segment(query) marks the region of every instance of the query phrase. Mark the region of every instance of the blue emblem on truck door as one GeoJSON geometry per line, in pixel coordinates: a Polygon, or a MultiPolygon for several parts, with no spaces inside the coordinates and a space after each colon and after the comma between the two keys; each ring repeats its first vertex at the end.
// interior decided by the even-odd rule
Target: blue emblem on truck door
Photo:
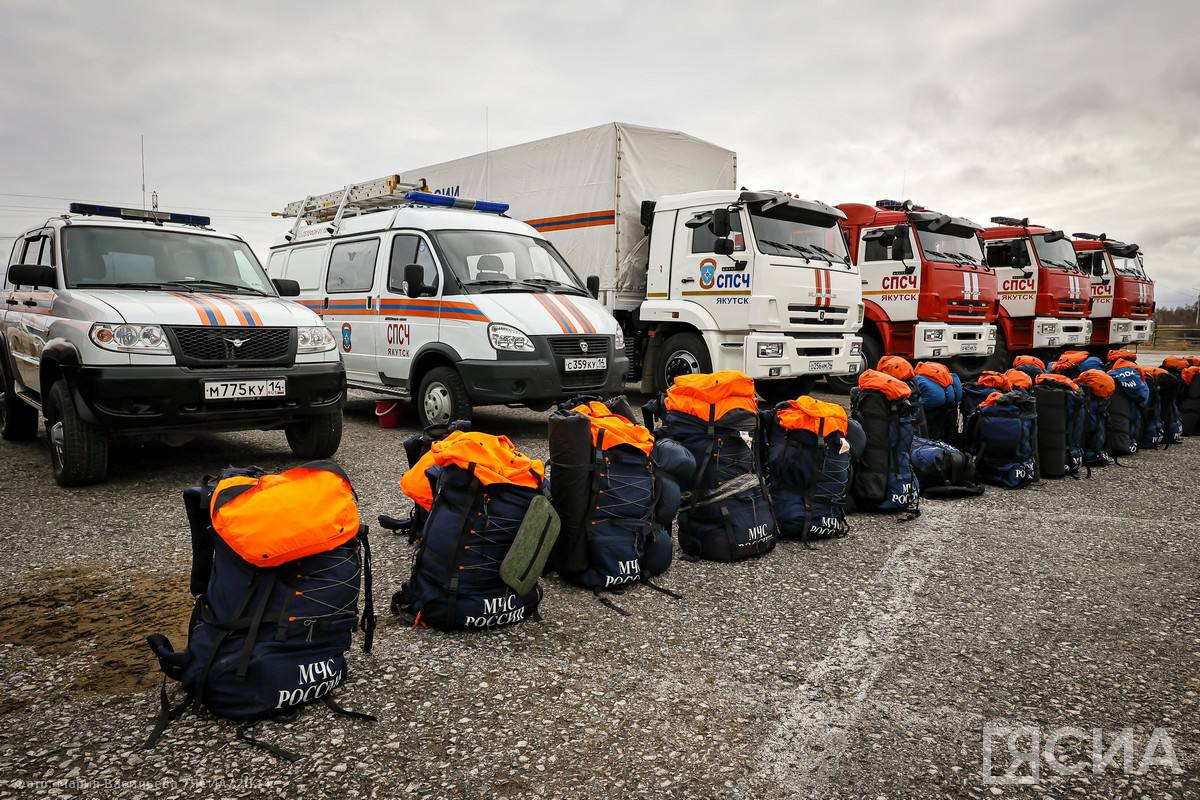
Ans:
{"type": "Polygon", "coordinates": [[[716,280],[716,261],[710,258],[706,258],[700,262],[700,269],[699,286],[706,290],[714,287],[716,280]]]}

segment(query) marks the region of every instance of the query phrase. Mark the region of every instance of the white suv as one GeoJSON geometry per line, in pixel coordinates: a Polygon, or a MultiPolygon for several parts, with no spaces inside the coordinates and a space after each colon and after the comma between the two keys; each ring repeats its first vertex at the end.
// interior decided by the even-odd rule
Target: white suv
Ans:
{"type": "Polygon", "coordinates": [[[332,335],[312,311],[281,298],[299,293],[294,281],[270,281],[248,245],[238,237],[213,231],[205,217],[72,203],[69,214],[53,218],[16,239],[0,290],[0,434],[7,439],[31,439],[36,435],[39,409],[45,417],[55,478],[64,487],[96,482],[106,477],[109,439],[115,435],[188,433],[202,430],[283,429],[295,455],[307,459],[329,457],[340,444],[345,386],[344,371],[332,335]]]}

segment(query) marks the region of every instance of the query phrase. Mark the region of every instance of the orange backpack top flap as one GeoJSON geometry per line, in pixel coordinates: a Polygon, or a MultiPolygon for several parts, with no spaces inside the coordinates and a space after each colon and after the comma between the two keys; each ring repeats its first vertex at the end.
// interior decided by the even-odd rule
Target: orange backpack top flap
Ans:
{"type": "Polygon", "coordinates": [[[1042,373],[1037,376],[1036,381],[1039,384],[1050,382],[1059,383],[1066,386],[1072,390],[1078,390],[1079,388],[1076,382],[1065,376],[1057,373],[1042,373]]]}
{"type": "Polygon", "coordinates": [[[1115,393],[1116,387],[1114,379],[1106,373],[1098,369],[1092,369],[1082,372],[1076,379],[1077,383],[1088,388],[1092,394],[1102,398],[1110,397],[1115,393]]]}
{"type": "Polygon", "coordinates": [[[914,369],[909,361],[899,356],[889,355],[881,358],[878,363],[876,369],[900,380],[904,381],[908,381],[913,379],[915,375],[914,369]]]}
{"type": "Polygon", "coordinates": [[[915,374],[929,378],[944,388],[949,387],[953,381],[952,375],[948,367],[942,363],[925,361],[927,362],[920,362],[916,367],[915,374]]]}
{"type": "Polygon", "coordinates": [[[1186,357],[1188,362],[1190,366],[1200,367],[1200,356],[1190,355],[1186,357]]]}
{"type": "Polygon", "coordinates": [[[1019,355],[1014,358],[1013,366],[1018,367],[1031,365],[1042,371],[1046,371],[1045,363],[1042,359],[1029,355],[1019,355]]]}
{"type": "Polygon", "coordinates": [[[866,370],[858,378],[858,388],[865,390],[877,390],[890,400],[896,400],[911,397],[911,388],[904,382],[895,378],[888,374],[875,370],[866,370]]]}
{"type": "Polygon", "coordinates": [[[1011,391],[1012,387],[1011,383],[1005,375],[997,372],[988,370],[981,373],[977,382],[982,386],[997,389],[1003,392],[1011,391]]]}
{"type": "Polygon", "coordinates": [[[543,463],[519,452],[508,438],[474,431],[454,431],[445,438],[433,443],[430,449],[401,477],[400,486],[403,492],[426,510],[432,507],[433,491],[424,472],[433,466],[453,466],[469,470],[474,464],[474,477],[485,486],[498,483],[505,483],[536,489],[541,487],[544,474],[543,463]]]}
{"type": "Polygon", "coordinates": [[[1164,375],[1169,374],[1166,370],[1160,367],[1149,366],[1142,369],[1144,379],[1147,376],[1152,376],[1156,379],[1164,375]]]}
{"type": "Polygon", "coordinates": [[[677,376],[667,393],[664,405],[669,410],[688,414],[707,421],[711,411],[713,419],[718,419],[731,410],[741,409],[757,414],[757,400],[753,379],[744,373],[736,370],[726,370],[721,372],[692,374],[677,376]]]}
{"type": "Polygon", "coordinates": [[[1114,362],[1123,359],[1130,362],[1136,362],[1136,354],[1126,349],[1116,349],[1108,351],[1106,360],[1109,362],[1114,362]]]}
{"type": "Polygon", "coordinates": [[[1002,377],[1007,379],[1012,389],[1030,389],[1033,385],[1033,379],[1026,373],[1016,368],[1012,368],[1002,373],[1002,377]]]}
{"type": "Polygon", "coordinates": [[[1186,357],[1176,356],[1167,356],[1162,363],[1162,367],[1167,369],[1180,371],[1186,368],[1190,365],[1188,360],[1186,357]]]}
{"type": "Polygon", "coordinates": [[[810,396],[804,395],[794,400],[790,400],[776,410],[777,419],[781,427],[787,430],[805,430],[820,436],[824,436],[836,431],[846,436],[848,429],[848,416],[845,408],[839,404],[818,400],[810,396]]]}
{"type": "Polygon", "coordinates": [[[1183,370],[1182,376],[1184,383],[1190,386],[1192,382],[1200,372],[1200,365],[1196,366],[1190,366],[1183,370]]]}
{"type": "Polygon", "coordinates": [[[218,483],[212,495],[210,510],[213,528],[230,547],[247,562],[257,567],[273,567],[308,556],[326,552],[348,541],[358,534],[360,525],[359,511],[353,489],[346,474],[333,462],[315,462],[278,473],[259,477],[239,476],[224,479],[218,483]]]}
{"type": "Polygon", "coordinates": [[[653,436],[647,428],[629,420],[623,416],[612,412],[605,404],[599,401],[590,401],[575,407],[572,411],[589,417],[593,446],[600,441],[604,450],[623,444],[630,445],[649,455],[653,448],[654,440],[653,436]]]}
{"type": "Polygon", "coordinates": [[[997,391],[992,391],[979,405],[980,408],[989,407],[1002,397],[1004,396],[1004,393],[997,391]]]}
{"type": "Polygon", "coordinates": [[[1067,369],[1077,366],[1090,357],[1090,353],[1083,351],[1064,351],[1054,363],[1054,372],[1060,373],[1067,369]]]}

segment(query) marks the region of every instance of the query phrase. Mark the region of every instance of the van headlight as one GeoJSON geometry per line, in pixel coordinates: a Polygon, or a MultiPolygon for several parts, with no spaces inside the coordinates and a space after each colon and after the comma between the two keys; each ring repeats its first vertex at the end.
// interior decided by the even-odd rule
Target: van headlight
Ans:
{"type": "Polygon", "coordinates": [[[623,353],[625,348],[625,338],[622,329],[618,326],[614,335],[614,348],[617,353],[623,353]]]}
{"type": "Polygon", "coordinates": [[[757,346],[757,352],[758,358],[782,358],[784,354],[784,343],[780,342],[760,342],[757,346]]]}
{"type": "Polygon", "coordinates": [[[306,326],[297,328],[298,334],[297,353],[313,353],[329,351],[336,347],[336,341],[328,328],[323,326],[306,326]]]}
{"type": "Polygon", "coordinates": [[[536,349],[529,337],[519,330],[511,326],[497,323],[493,323],[488,326],[488,339],[495,350],[506,351],[531,352],[536,349]]]}
{"type": "Polygon", "coordinates": [[[90,338],[99,347],[118,352],[169,355],[171,351],[170,345],[161,326],[152,325],[97,323],[90,329],[90,338]]]}

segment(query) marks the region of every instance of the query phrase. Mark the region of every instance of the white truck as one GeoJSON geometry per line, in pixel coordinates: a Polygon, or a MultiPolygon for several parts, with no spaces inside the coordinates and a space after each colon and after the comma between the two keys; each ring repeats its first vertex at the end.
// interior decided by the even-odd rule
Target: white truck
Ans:
{"type": "Polygon", "coordinates": [[[680,374],[738,368],[757,379],[788,381],[777,386],[788,393],[803,391],[817,376],[856,373],[861,363],[862,290],[858,268],[851,263],[839,225],[845,214],[826,204],[801,200],[779,191],[750,191],[736,188],[736,153],[676,131],[612,123],[417,169],[401,175],[403,181],[427,180],[433,192],[445,195],[497,197],[510,204],[511,214],[544,233],[621,325],[632,378],[646,391],[662,391],[680,374]]]}

